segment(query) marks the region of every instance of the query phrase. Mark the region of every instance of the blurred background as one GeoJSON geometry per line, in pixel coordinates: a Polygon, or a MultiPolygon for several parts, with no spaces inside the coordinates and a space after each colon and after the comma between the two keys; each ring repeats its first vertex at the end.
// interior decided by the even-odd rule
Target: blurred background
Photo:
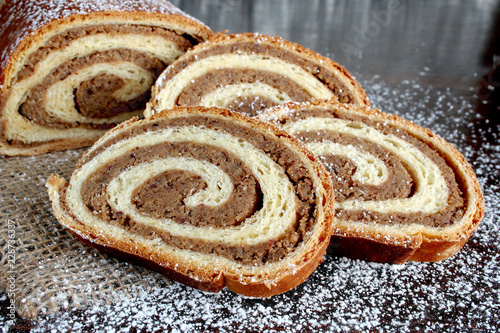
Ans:
{"type": "Polygon", "coordinates": [[[398,80],[408,74],[418,75],[424,69],[450,84],[456,81],[468,80],[472,76],[483,73],[492,67],[494,63],[500,64],[500,9],[498,1],[483,0],[467,1],[442,1],[356,0],[352,1],[332,0],[315,0],[305,1],[283,0],[174,0],[172,2],[186,12],[208,24],[215,31],[227,30],[231,33],[244,32],[256,32],[273,35],[279,35],[286,39],[302,44],[332,58],[352,71],[370,75],[383,75],[386,80],[398,80]]]}

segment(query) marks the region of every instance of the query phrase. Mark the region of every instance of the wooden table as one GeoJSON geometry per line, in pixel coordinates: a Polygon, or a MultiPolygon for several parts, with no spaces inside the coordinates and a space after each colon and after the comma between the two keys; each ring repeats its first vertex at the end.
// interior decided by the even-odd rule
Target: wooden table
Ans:
{"type": "MultiPolygon", "coordinates": [[[[353,1],[317,0],[309,1],[181,0],[172,2],[188,13],[206,23],[215,31],[244,32],[249,31],[278,35],[329,56],[346,67],[362,84],[374,105],[389,113],[395,113],[431,129],[457,146],[472,164],[484,189],[487,209],[482,225],[458,255],[441,263],[432,264],[410,263],[400,266],[367,263],[328,256],[323,264],[304,285],[285,295],[267,300],[247,300],[225,292],[221,297],[194,293],[181,286],[172,287],[178,292],[210,300],[211,318],[201,308],[198,317],[178,304],[168,307],[165,300],[157,310],[174,309],[180,311],[170,316],[157,313],[134,324],[124,316],[120,321],[106,317],[114,314],[111,308],[100,313],[81,310],[57,315],[40,323],[30,322],[17,317],[8,332],[25,332],[35,328],[41,331],[59,326],[70,318],[71,324],[62,325],[62,331],[74,325],[84,330],[105,329],[108,322],[125,328],[131,324],[131,331],[148,331],[152,329],[144,321],[158,320],[153,328],[204,331],[261,331],[265,329],[290,332],[311,331],[435,331],[486,332],[500,330],[500,249],[500,201],[498,197],[500,173],[500,68],[500,42],[500,1],[353,1]],[[173,318],[169,323],[162,321],[166,318],[173,318]]],[[[10,304],[4,293],[0,293],[0,325],[7,325],[10,304]]],[[[125,308],[117,304],[116,311],[125,308]]],[[[172,303],[180,299],[172,296],[172,303]]]]}

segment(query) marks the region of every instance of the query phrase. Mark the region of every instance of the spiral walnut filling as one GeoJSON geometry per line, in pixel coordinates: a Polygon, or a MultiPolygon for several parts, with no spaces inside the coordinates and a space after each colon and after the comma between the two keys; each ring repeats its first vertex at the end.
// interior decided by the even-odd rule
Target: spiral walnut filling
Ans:
{"type": "Polygon", "coordinates": [[[391,152],[377,144],[359,138],[332,132],[319,131],[315,133],[299,133],[300,138],[305,142],[309,148],[317,154],[325,167],[331,173],[336,193],[336,200],[341,203],[348,199],[367,200],[384,200],[398,198],[406,198],[411,195],[413,188],[412,178],[400,159],[391,152]],[[382,186],[385,191],[379,191],[382,186]],[[327,139],[327,142],[318,142],[327,139]]]}
{"type": "Polygon", "coordinates": [[[139,115],[150,97],[150,88],[165,67],[185,52],[192,45],[192,41],[172,31],[155,27],[114,24],[99,26],[88,26],[69,30],[48,40],[45,44],[31,55],[18,73],[13,87],[4,102],[3,116],[4,120],[4,138],[15,146],[69,138],[85,138],[91,133],[98,135],[108,128],[134,115],[139,115]]]}
{"type": "Polygon", "coordinates": [[[149,88],[165,67],[160,61],[147,55],[134,51],[121,49],[112,51],[102,52],[79,58],[63,64],[44,79],[30,91],[25,102],[20,106],[20,113],[32,122],[49,127],[62,128],[76,127],[86,125],[90,127],[109,126],[115,124],[131,117],[130,112],[141,110],[150,96],[149,88]]]}
{"type": "Polygon", "coordinates": [[[243,113],[251,115],[257,110],[267,107],[282,104],[288,101],[305,101],[310,99],[310,94],[302,87],[291,79],[279,74],[267,71],[262,71],[247,69],[221,69],[209,72],[194,79],[184,88],[177,101],[177,105],[196,105],[224,107],[228,107],[234,110],[238,108],[243,113]],[[247,99],[257,97],[254,105],[247,99]],[[246,106],[247,110],[243,111],[242,106],[246,106]],[[204,87],[203,92],[198,87],[204,87]],[[269,101],[267,104],[265,98],[269,101]]]}
{"type": "Polygon", "coordinates": [[[193,117],[179,118],[172,123],[165,121],[145,125],[125,134],[117,134],[109,139],[105,144],[90,151],[88,158],[75,172],[66,191],[66,202],[69,210],[81,221],[87,221],[100,230],[107,230],[111,233],[124,234],[124,230],[142,241],[154,242],[163,241],[166,246],[208,254],[215,253],[222,257],[238,261],[244,264],[260,264],[277,261],[296,249],[307,237],[314,220],[314,190],[306,168],[285,145],[270,137],[215,120],[193,117]],[[187,126],[182,123],[188,121],[200,124],[187,126]]]}
{"type": "MultiPolygon", "coordinates": [[[[281,77],[285,80],[288,78],[297,85],[311,97],[322,98],[326,98],[333,97],[333,93],[316,78],[299,66],[276,58],[270,58],[266,55],[252,54],[227,54],[225,55],[215,55],[192,63],[169,81],[166,84],[158,93],[156,97],[158,101],[157,109],[166,109],[171,108],[178,104],[179,98],[183,92],[184,88],[195,82],[194,80],[201,76],[202,77],[213,71],[220,69],[221,65],[228,69],[241,68],[243,63],[244,68],[258,73],[260,71],[271,72],[271,79],[267,79],[266,74],[259,74],[256,80],[260,79],[264,82],[271,81],[274,75],[281,77]]],[[[220,95],[214,95],[212,99],[204,98],[203,102],[208,104],[202,106],[209,106],[213,99],[221,99],[220,95]]],[[[234,100],[229,98],[228,100],[218,102],[219,106],[226,106],[234,100]]],[[[223,71],[221,77],[225,76],[223,71]]]]}
{"type": "Polygon", "coordinates": [[[304,141],[311,150],[319,155],[332,175],[332,180],[336,185],[337,202],[336,216],[339,220],[354,223],[376,221],[381,224],[394,225],[401,224],[405,225],[418,224],[433,227],[443,227],[454,223],[459,220],[463,214],[464,204],[460,188],[455,179],[453,173],[444,160],[427,146],[409,133],[386,124],[377,123],[361,117],[357,119],[344,119],[334,118],[326,112],[308,112],[309,118],[296,119],[285,124],[284,128],[304,141]]]}
{"type": "Polygon", "coordinates": [[[225,37],[221,35],[215,40],[210,40],[189,52],[173,64],[162,74],[155,85],[153,97],[145,112],[146,117],[162,110],[178,106],[196,105],[225,107],[252,116],[269,107],[283,104],[289,101],[304,101],[314,98],[328,99],[335,96],[343,102],[364,105],[368,104],[363,91],[342,67],[334,62],[300,46],[279,39],[249,34],[240,34],[225,37]]]}

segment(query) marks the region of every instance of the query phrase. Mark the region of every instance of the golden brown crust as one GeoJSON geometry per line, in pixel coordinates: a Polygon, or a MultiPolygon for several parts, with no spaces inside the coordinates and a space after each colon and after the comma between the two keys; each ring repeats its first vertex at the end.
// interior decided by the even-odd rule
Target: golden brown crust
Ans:
{"type": "Polygon", "coordinates": [[[317,216],[319,225],[314,229],[316,234],[308,240],[307,247],[301,250],[300,260],[293,261],[296,267],[293,273],[289,271],[285,273],[277,272],[272,280],[249,276],[242,277],[238,272],[224,271],[202,271],[197,267],[192,267],[192,263],[175,261],[170,255],[151,251],[146,247],[105,236],[81,223],[65,207],[65,192],[68,184],[63,178],[52,174],[47,183],[50,197],[52,201],[54,214],[58,220],[84,242],[100,249],[136,262],[156,270],[177,281],[193,287],[208,291],[218,291],[225,286],[237,293],[254,297],[269,297],[290,290],[306,280],[321,262],[327,248],[332,230],[332,222],[334,211],[334,198],[333,189],[329,175],[315,155],[306,149],[304,145],[284,131],[272,125],[223,109],[209,109],[201,107],[178,108],[161,112],[146,120],[131,119],[117,126],[100,139],[96,143],[81,159],[78,168],[87,161],[87,158],[92,150],[106,143],[109,138],[132,126],[143,123],[165,118],[196,114],[227,118],[236,122],[274,136],[287,143],[299,152],[318,178],[315,190],[317,196],[318,210],[317,216]]]}
{"type": "Polygon", "coordinates": [[[395,264],[402,264],[414,255],[421,243],[418,239],[414,239],[410,244],[402,245],[388,242],[386,243],[369,239],[362,236],[344,236],[332,235],[328,251],[329,254],[337,256],[343,256],[355,259],[395,264]]]}
{"type": "Polygon", "coordinates": [[[92,145],[98,138],[97,136],[91,138],[87,138],[83,140],[77,139],[66,139],[55,141],[53,141],[26,148],[21,148],[9,146],[8,144],[1,140],[0,141],[0,153],[9,156],[29,156],[40,155],[52,152],[73,149],[75,149],[92,145]]]}
{"type": "Polygon", "coordinates": [[[370,229],[359,228],[344,230],[336,226],[329,251],[335,253],[359,259],[381,262],[402,263],[408,260],[419,261],[437,261],[447,259],[459,251],[467,241],[477,227],[484,215],[484,199],[479,183],[471,166],[460,152],[451,144],[429,130],[395,115],[384,113],[376,109],[360,108],[350,105],[341,104],[333,100],[315,100],[305,103],[291,103],[273,108],[261,115],[260,119],[278,124],[285,119],[294,110],[298,110],[310,107],[329,108],[337,108],[352,114],[367,116],[371,119],[388,123],[409,133],[424,142],[437,152],[454,171],[457,181],[464,192],[466,203],[463,222],[444,228],[426,229],[416,233],[404,234],[398,233],[376,234],[370,229]]]}

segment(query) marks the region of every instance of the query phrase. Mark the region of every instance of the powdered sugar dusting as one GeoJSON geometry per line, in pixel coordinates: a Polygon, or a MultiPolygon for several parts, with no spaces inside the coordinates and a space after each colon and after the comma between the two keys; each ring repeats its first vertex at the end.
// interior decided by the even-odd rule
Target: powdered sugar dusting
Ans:
{"type": "Polygon", "coordinates": [[[457,146],[472,164],[483,187],[486,200],[486,214],[482,223],[461,252],[450,259],[437,263],[419,263],[409,262],[403,265],[380,264],[326,256],[325,261],[304,284],[289,292],[266,300],[244,298],[226,290],[218,294],[205,293],[176,283],[143,289],[125,295],[121,301],[112,305],[97,305],[42,318],[33,332],[80,330],[113,332],[150,331],[190,332],[197,331],[226,332],[240,332],[369,331],[399,332],[422,331],[494,331],[497,326],[497,317],[500,312],[500,269],[498,212],[500,207],[499,145],[485,142],[498,142],[499,125],[490,123],[487,118],[476,111],[478,100],[473,86],[466,94],[449,88],[436,88],[420,83],[418,79],[390,84],[377,77],[364,79],[357,76],[375,106],[386,112],[398,114],[432,130],[457,146]]]}
{"type": "Polygon", "coordinates": [[[451,325],[461,328],[479,327],[485,330],[493,330],[496,323],[495,315],[498,311],[498,296],[491,291],[498,288],[499,279],[485,279],[484,275],[493,276],[495,267],[473,265],[484,260],[474,252],[467,255],[460,255],[452,261],[436,264],[409,263],[404,266],[395,266],[355,261],[343,258],[336,259],[330,258],[311,277],[307,282],[292,292],[265,300],[248,299],[233,294],[225,290],[219,294],[208,294],[176,284],[163,288],[140,293],[113,306],[95,306],[87,309],[83,312],[67,313],[54,319],[46,318],[34,332],[40,332],[48,330],[64,331],[68,329],[128,332],[131,326],[139,331],[169,330],[173,332],[212,331],[224,332],[275,331],[297,332],[310,331],[338,331],[379,329],[385,331],[407,332],[416,330],[441,331],[451,325]],[[452,277],[449,269],[455,270],[452,277]]]}

